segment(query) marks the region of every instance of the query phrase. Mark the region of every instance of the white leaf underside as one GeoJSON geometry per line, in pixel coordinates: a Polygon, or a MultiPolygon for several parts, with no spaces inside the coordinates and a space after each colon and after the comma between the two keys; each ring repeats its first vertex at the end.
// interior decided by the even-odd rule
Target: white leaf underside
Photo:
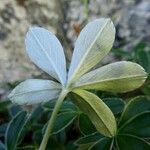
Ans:
{"type": "Polygon", "coordinates": [[[29,79],[21,83],[10,93],[9,97],[12,102],[20,104],[24,104],[28,105],[35,104],[48,101],[54,99],[56,99],[58,97],[61,90],[61,86],[60,84],[53,81],[47,80],[33,79],[29,79]]]}
{"type": "Polygon", "coordinates": [[[93,67],[105,56],[106,56],[112,47],[115,37],[115,28],[111,20],[102,18],[103,19],[97,19],[92,22],[91,22],[85,26],[85,27],[81,32],[75,44],[75,46],[72,59],[71,64],[69,71],[68,77],[70,82],[73,82],[79,78],[85,73],[93,67]]]}
{"type": "Polygon", "coordinates": [[[133,90],[141,86],[145,81],[147,77],[147,75],[143,68],[139,65],[138,64],[126,61],[120,61],[122,62],[117,62],[110,64],[107,65],[90,72],[82,76],[74,85],[74,87],[76,87],[86,89],[96,89],[105,91],[116,92],[125,92],[133,90]]]}
{"type": "Polygon", "coordinates": [[[61,82],[64,85],[66,81],[66,62],[64,54],[63,49],[59,41],[54,34],[53,34],[45,29],[38,27],[33,27],[32,29],[31,27],[27,33],[25,41],[26,47],[27,52],[30,58],[37,66],[50,75],[54,78],[61,82]]]}

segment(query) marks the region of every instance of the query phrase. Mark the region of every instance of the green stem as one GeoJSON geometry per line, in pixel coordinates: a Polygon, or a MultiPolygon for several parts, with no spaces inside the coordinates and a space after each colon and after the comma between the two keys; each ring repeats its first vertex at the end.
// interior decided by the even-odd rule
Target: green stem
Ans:
{"type": "Polygon", "coordinates": [[[51,116],[50,121],[49,119],[48,123],[44,136],[41,144],[39,150],[45,150],[46,148],[46,146],[48,142],[48,140],[51,134],[55,120],[56,120],[57,114],[62,104],[64,99],[66,96],[68,92],[65,88],[64,90],[61,91],[63,92],[61,92],[59,97],[57,101],[51,116]]]}

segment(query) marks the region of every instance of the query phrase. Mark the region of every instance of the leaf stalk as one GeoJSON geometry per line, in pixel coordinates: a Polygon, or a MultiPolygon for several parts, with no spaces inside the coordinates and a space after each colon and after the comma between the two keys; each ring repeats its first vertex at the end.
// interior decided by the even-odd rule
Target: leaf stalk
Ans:
{"type": "Polygon", "coordinates": [[[46,146],[48,142],[48,140],[51,135],[54,124],[58,113],[63,102],[63,101],[68,93],[68,90],[67,89],[63,89],[62,92],[61,92],[59,97],[57,101],[53,111],[50,119],[49,119],[47,127],[43,138],[40,146],[39,150],[45,150],[46,148],[46,146]]]}

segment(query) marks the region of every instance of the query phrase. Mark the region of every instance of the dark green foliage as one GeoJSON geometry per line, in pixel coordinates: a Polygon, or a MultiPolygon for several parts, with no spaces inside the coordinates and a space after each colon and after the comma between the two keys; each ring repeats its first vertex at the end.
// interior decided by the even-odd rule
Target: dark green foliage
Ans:
{"type": "Polygon", "coordinates": [[[149,126],[150,120],[150,111],[146,112],[144,112],[137,115],[133,117],[123,124],[122,127],[120,127],[119,133],[124,132],[122,133],[127,133],[138,136],[145,138],[149,138],[150,136],[150,124],[149,126]]]}
{"type": "MultiPolygon", "coordinates": [[[[70,96],[68,100],[65,100],[60,110],[54,125],[53,134],[50,138],[47,146],[47,150],[51,149],[54,150],[118,150],[149,150],[150,148],[150,91],[150,48],[146,45],[140,42],[133,50],[132,52],[126,52],[121,49],[113,50],[113,51],[118,59],[123,59],[136,62],[143,66],[148,73],[149,77],[144,85],[137,90],[136,91],[123,94],[116,94],[107,92],[97,91],[91,91],[98,95],[105,102],[115,115],[118,125],[117,133],[116,137],[112,138],[107,138],[98,133],[89,118],[77,107],[71,102],[72,98],[70,96]]],[[[9,101],[0,101],[0,150],[36,150],[38,149],[42,139],[44,130],[54,108],[56,101],[51,101],[44,104],[35,107],[29,112],[24,111],[25,108],[13,104],[9,101]]],[[[13,84],[8,84],[11,90],[14,86],[13,84]]]]}
{"type": "Polygon", "coordinates": [[[94,144],[89,148],[92,150],[96,150],[105,149],[103,150],[107,149],[111,149],[111,145],[113,145],[113,140],[112,140],[108,138],[105,137],[101,139],[94,144]]]}
{"type": "Polygon", "coordinates": [[[125,103],[121,98],[117,98],[116,97],[112,98],[104,98],[103,100],[111,110],[115,115],[116,113],[116,115],[121,113],[125,105],[125,103]]]}
{"type": "Polygon", "coordinates": [[[18,141],[21,134],[21,132],[27,120],[27,113],[24,111],[19,112],[13,119],[12,119],[7,127],[7,128],[5,136],[5,142],[7,149],[7,150],[11,150],[16,148],[17,144],[18,141]]]}
{"type": "Polygon", "coordinates": [[[65,113],[61,113],[57,116],[56,121],[54,125],[53,132],[55,134],[59,133],[61,131],[71,124],[75,119],[77,116],[78,115],[74,112],[63,112],[65,113]]]}
{"type": "Polygon", "coordinates": [[[140,96],[135,98],[127,104],[125,109],[123,113],[122,114],[121,118],[119,122],[119,126],[120,126],[130,119],[131,118],[143,112],[145,112],[150,111],[150,98],[145,96],[140,96]]]}
{"type": "MultiPolygon", "coordinates": [[[[98,133],[91,122],[88,117],[84,114],[76,107],[70,101],[66,101],[59,113],[54,126],[53,136],[49,140],[48,146],[54,149],[65,149],[70,150],[75,149],[82,150],[92,149],[90,150],[103,149],[110,150],[110,147],[119,147],[120,150],[124,149],[126,142],[126,148],[135,150],[138,147],[134,146],[137,144],[140,149],[138,150],[144,150],[149,148],[149,143],[143,138],[150,139],[150,106],[150,102],[149,97],[145,96],[138,96],[125,104],[122,99],[116,97],[110,98],[104,98],[103,100],[110,108],[114,114],[121,114],[118,121],[118,132],[116,138],[107,138],[98,133]],[[130,141],[126,139],[131,139],[130,141]],[[127,146],[131,145],[131,147],[127,146]]],[[[17,145],[17,150],[36,149],[38,148],[43,136],[44,129],[41,129],[45,126],[47,118],[50,117],[51,111],[53,108],[48,109],[47,104],[44,104],[43,107],[41,106],[36,107],[29,115],[24,111],[19,111],[15,116],[11,115],[12,119],[8,125],[4,124],[0,126],[1,136],[5,134],[6,146],[10,149],[15,148],[17,145]],[[7,132],[5,131],[7,127],[7,132]]],[[[6,147],[2,142],[0,147],[6,147]]]]}
{"type": "Polygon", "coordinates": [[[88,117],[88,116],[82,113],[79,115],[79,120],[78,118],[79,124],[79,128],[82,134],[85,135],[86,135],[96,132],[96,130],[94,126],[88,117]]]}
{"type": "Polygon", "coordinates": [[[0,141],[0,150],[6,150],[6,148],[4,144],[0,141]]]}
{"type": "Polygon", "coordinates": [[[126,135],[118,135],[117,139],[117,143],[120,150],[149,150],[150,148],[150,144],[145,141],[144,140],[132,135],[124,134],[126,135]]]}
{"type": "Polygon", "coordinates": [[[108,138],[98,135],[97,134],[97,133],[86,136],[76,141],[76,143],[79,147],[80,148],[85,145],[88,144],[89,148],[89,150],[93,150],[104,149],[108,150],[114,148],[115,148],[118,150],[127,150],[125,149],[134,150],[146,150],[150,149],[150,144],[146,139],[150,138],[150,111],[147,109],[149,105],[149,100],[144,97],[137,97],[127,104],[121,116],[119,121],[120,127],[118,127],[118,132],[115,138],[108,138]],[[144,106],[148,105],[145,109],[143,106],[143,109],[136,105],[139,104],[141,103],[144,104],[140,106],[146,105],[144,106]],[[128,113],[131,112],[133,113],[128,113]]]}
{"type": "Polygon", "coordinates": [[[87,135],[78,139],[75,143],[77,145],[84,145],[88,143],[94,143],[96,141],[100,140],[100,139],[105,137],[100,134],[101,133],[96,132],[94,133],[93,133],[89,135],[87,135]]]}

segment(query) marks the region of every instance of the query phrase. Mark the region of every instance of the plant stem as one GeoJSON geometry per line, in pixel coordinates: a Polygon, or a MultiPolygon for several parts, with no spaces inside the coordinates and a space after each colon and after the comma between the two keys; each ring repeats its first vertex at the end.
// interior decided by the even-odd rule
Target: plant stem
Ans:
{"type": "Polygon", "coordinates": [[[51,116],[50,121],[49,119],[48,123],[44,136],[42,140],[42,142],[40,146],[39,150],[45,150],[46,148],[46,146],[48,142],[49,137],[50,137],[53,126],[57,116],[57,114],[62,104],[64,99],[66,96],[68,92],[65,88],[64,90],[61,91],[63,92],[61,92],[59,97],[57,101],[51,116]]]}

